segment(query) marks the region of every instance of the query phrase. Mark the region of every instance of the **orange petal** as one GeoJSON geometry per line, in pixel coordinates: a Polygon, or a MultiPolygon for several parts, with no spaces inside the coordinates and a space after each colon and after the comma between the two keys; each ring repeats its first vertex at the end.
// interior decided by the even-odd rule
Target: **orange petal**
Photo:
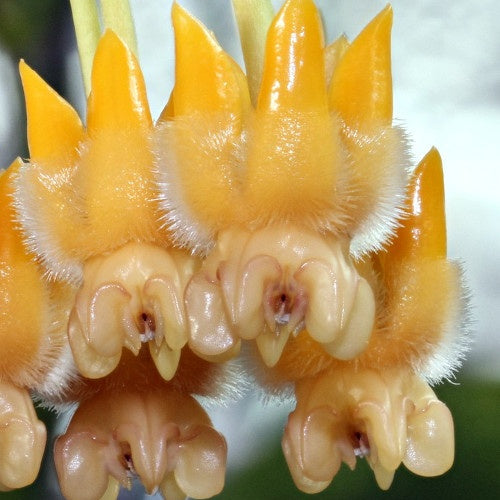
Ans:
{"type": "Polygon", "coordinates": [[[25,97],[27,116],[27,133],[31,159],[35,161],[54,161],[61,164],[61,157],[64,163],[70,162],[76,157],[78,145],[82,139],[84,132],[82,124],[75,110],[61,97],[33,70],[21,59],[19,66],[25,97]]]}
{"type": "Polygon", "coordinates": [[[323,34],[320,16],[312,0],[288,0],[275,18],[268,32],[261,87],[257,106],[258,110],[279,111],[283,108],[306,111],[327,109],[327,101],[323,50],[323,34]]]}
{"type": "Polygon", "coordinates": [[[393,244],[390,248],[388,257],[392,259],[403,259],[411,257],[439,259],[446,258],[447,249],[443,175],[441,158],[437,149],[432,148],[422,160],[416,169],[409,189],[407,209],[410,216],[403,221],[403,226],[398,230],[396,238],[393,244]]]}
{"type": "Polygon", "coordinates": [[[176,83],[173,94],[173,107],[176,116],[196,112],[226,111],[240,115],[243,109],[248,109],[250,101],[245,77],[240,69],[227,53],[223,51],[211,33],[185,10],[175,2],[172,9],[172,16],[175,33],[176,45],[176,83]]]}
{"type": "Polygon", "coordinates": [[[319,13],[311,0],[288,0],[274,19],[268,33],[261,89],[258,99],[256,118],[252,123],[246,169],[246,206],[250,207],[249,215],[264,219],[286,219],[299,220],[308,217],[316,221],[330,208],[335,197],[336,171],[340,153],[339,132],[328,111],[325,75],[323,36],[319,13]]]}
{"type": "Polygon", "coordinates": [[[349,47],[349,42],[345,35],[343,34],[333,42],[324,48],[325,55],[326,79],[327,82],[330,82],[334,71],[349,47]]]}
{"type": "MultiPolygon", "coordinates": [[[[239,207],[234,199],[235,175],[238,169],[237,148],[241,136],[242,118],[251,105],[245,76],[233,60],[223,51],[214,38],[203,25],[175,3],[172,12],[176,43],[176,82],[171,98],[160,118],[160,122],[175,118],[172,124],[160,125],[157,135],[160,171],[161,209],[177,220],[173,227],[189,227],[189,238],[194,237],[194,246],[201,247],[206,246],[216,230],[233,218],[234,212],[239,207]]],[[[181,240],[185,238],[181,231],[174,231],[174,236],[181,240]]]]}
{"type": "Polygon", "coordinates": [[[85,216],[88,227],[84,231],[91,231],[80,245],[79,250],[93,255],[133,240],[146,240],[151,241],[159,236],[157,220],[153,174],[153,159],[148,135],[149,129],[128,128],[125,122],[122,127],[96,129],[87,147],[83,152],[74,182],[75,190],[85,202],[85,216]]]}
{"type": "Polygon", "coordinates": [[[11,185],[12,179],[23,163],[18,158],[5,173],[0,174],[0,331],[0,344],[2,348],[0,359],[0,379],[12,380],[22,386],[23,380],[29,380],[31,372],[37,372],[33,364],[40,351],[43,333],[47,325],[47,305],[48,295],[41,280],[41,276],[33,255],[27,253],[22,242],[23,237],[15,222],[15,214],[11,204],[12,189],[11,185]]]}
{"type": "Polygon", "coordinates": [[[389,5],[370,22],[353,42],[342,59],[333,75],[329,98],[330,106],[333,110],[338,111],[346,122],[353,125],[376,122],[380,124],[390,124],[392,120],[392,87],[390,35],[392,23],[392,9],[389,5]]]}
{"type": "Polygon", "coordinates": [[[174,116],[174,114],[173,93],[172,92],[167,103],[163,109],[158,119],[158,123],[163,122],[172,119],[174,116]]]}
{"type": "Polygon", "coordinates": [[[144,127],[150,127],[152,123],[143,76],[137,60],[133,54],[113,31],[107,30],[100,41],[95,55],[92,76],[92,89],[89,97],[87,121],[89,133],[103,128],[144,127]]]}
{"type": "Polygon", "coordinates": [[[19,255],[24,253],[24,248],[22,244],[22,235],[16,227],[15,220],[16,215],[12,205],[12,199],[13,193],[12,182],[13,178],[19,171],[23,163],[21,159],[17,158],[6,171],[0,170],[0,225],[1,229],[0,234],[0,247],[2,255],[8,252],[14,255],[19,255]]]}
{"type": "Polygon", "coordinates": [[[153,200],[155,196],[152,167],[153,162],[149,135],[152,125],[143,76],[136,58],[116,34],[108,30],[101,39],[95,56],[92,77],[92,89],[88,104],[88,129],[90,140],[82,151],[79,169],[75,178],[75,185],[80,195],[85,201],[86,218],[91,234],[87,234],[87,242],[80,246],[85,253],[95,254],[134,239],[154,239],[157,234],[157,216],[153,200]]]}

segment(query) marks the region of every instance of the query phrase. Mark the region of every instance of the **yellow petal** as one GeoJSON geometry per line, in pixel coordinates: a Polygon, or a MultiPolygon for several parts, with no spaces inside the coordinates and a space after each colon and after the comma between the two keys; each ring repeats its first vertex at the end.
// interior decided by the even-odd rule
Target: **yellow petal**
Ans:
{"type": "Polygon", "coordinates": [[[375,122],[381,124],[390,124],[392,120],[392,87],[390,34],[392,23],[392,8],[388,6],[370,22],[353,42],[342,59],[333,75],[329,98],[330,106],[333,110],[338,111],[346,122],[351,125],[375,122]]]}
{"type": "Polygon", "coordinates": [[[59,163],[68,163],[76,157],[78,145],[82,139],[84,132],[82,124],[75,110],[61,97],[33,70],[21,59],[19,68],[25,95],[27,118],[27,132],[30,154],[32,161],[43,161],[59,163]]]}
{"type": "Polygon", "coordinates": [[[407,208],[409,217],[403,221],[403,226],[398,230],[396,238],[389,250],[390,259],[402,259],[411,257],[439,259],[446,258],[446,227],[444,197],[444,184],[441,158],[437,149],[432,148],[422,160],[415,171],[409,188],[407,208]]]}
{"type": "Polygon", "coordinates": [[[95,131],[104,128],[121,128],[148,127],[152,125],[152,121],[148,104],[143,76],[137,60],[133,54],[112,31],[108,30],[101,39],[95,55],[92,76],[92,88],[88,103],[87,126],[90,134],[95,131]]]}
{"type": "Polygon", "coordinates": [[[245,77],[239,68],[226,52],[224,52],[210,32],[198,21],[175,2],[172,9],[172,16],[175,33],[176,45],[176,82],[173,94],[173,107],[176,116],[186,114],[219,111],[225,111],[239,115],[243,109],[248,109],[250,101],[245,77]]]}
{"type": "Polygon", "coordinates": [[[326,109],[327,102],[323,50],[323,35],[320,16],[312,0],[288,0],[273,21],[268,33],[265,55],[261,88],[257,106],[258,110],[267,110],[273,112],[279,111],[283,108],[290,110],[315,111],[326,109]]]}

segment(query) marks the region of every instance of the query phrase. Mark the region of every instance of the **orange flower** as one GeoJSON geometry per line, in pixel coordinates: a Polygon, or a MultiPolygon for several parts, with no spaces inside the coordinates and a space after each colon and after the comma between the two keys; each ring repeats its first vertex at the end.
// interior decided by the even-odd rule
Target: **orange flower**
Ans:
{"type": "Polygon", "coordinates": [[[343,460],[353,469],[357,457],[366,457],[381,488],[388,488],[400,463],[422,476],[442,475],[452,464],[454,452],[453,421],[447,407],[436,398],[429,384],[452,376],[467,351],[467,338],[462,331],[464,295],[460,268],[447,260],[442,167],[438,152],[433,148],[412,173],[405,131],[393,124],[390,49],[391,7],[383,9],[351,44],[343,37],[325,47],[319,14],[312,0],[287,0],[274,18],[268,1],[260,12],[244,1],[234,0],[248,72],[246,76],[203,25],[175,3],[172,12],[176,43],[176,78],[174,90],[157,124],[152,122],[139,60],[112,29],[80,51],[89,93],[86,122],[24,62],[20,62],[28,119],[29,162],[16,161],[0,178],[0,339],[0,416],[4,424],[0,444],[0,489],[25,486],[36,477],[45,444],[45,429],[37,419],[27,391],[55,408],[77,403],[78,409],[55,447],[55,461],[62,492],[68,499],[117,497],[120,486],[130,487],[132,477],[138,476],[149,493],[160,490],[167,499],[208,498],[223,488],[227,451],[225,441],[194,396],[207,396],[217,401],[240,394],[255,381],[271,394],[294,387],[297,405],[285,429],[282,445],[295,484],[308,494],[321,491],[333,480],[343,460]],[[230,359],[245,356],[252,375],[244,379],[230,359]]]}
{"type": "Polygon", "coordinates": [[[249,88],[242,84],[241,73],[204,27],[177,6],[173,14],[176,37],[176,85],[157,132],[163,215],[177,242],[206,257],[186,288],[186,307],[190,327],[188,344],[198,355],[219,361],[238,355],[242,342],[254,340],[260,356],[253,356],[262,386],[273,393],[293,382],[296,386],[297,409],[291,416],[282,442],[296,485],[307,492],[321,491],[332,480],[342,460],[354,467],[354,455],[367,456],[381,487],[388,488],[401,461],[418,474],[439,475],[451,467],[454,445],[449,411],[436,399],[428,385],[450,376],[460,366],[469,341],[462,330],[464,297],[459,267],[447,260],[441,159],[433,149],[411,176],[405,132],[392,124],[392,86],[390,53],[391,7],[384,8],[351,44],[343,37],[325,48],[318,11],[311,0],[287,0],[267,29],[249,29],[259,16],[237,1],[245,58],[253,73],[247,75],[249,88]]]}
{"type": "MultiPolygon", "coordinates": [[[[1,284],[9,323],[2,322],[2,337],[15,317],[23,317],[24,298],[33,302],[29,323],[16,325],[22,336],[14,341],[24,347],[2,369],[12,383],[4,391],[12,409],[4,418],[22,422],[8,427],[3,447],[14,466],[21,459],[11,451],[28,429],[33,437],[22,442],[22,452],[27,459],[22,482],[6,471],[1,481],[7,487],[19,487],[35,478],[44,447],[45,431],[26,402],[26,389],[34,389],[45,404],[58,406],[76,402],[80,404],[67,430],[57,441],[55,459],[62,492],[68,498],[117,496],[119,484],[131,487],[131,476],[136,473],[150,492],[160,488],[167,497],[210,497],[222,490],[227,452],[224,438],[212,428],[208,416],[191,395],[223,397],[223,385],[232,391],[227,367],[214,365],[192,355],[187,348],[187,325],[183,302],[184,289],[198,263],[198,259],[172,246],[168,233],[159,221],[153,170],[152,124],[142,74],[136,58],[113,31],[107,31],[99,42],[94,59],[86,128],[74,110],[22,61],[20,67],[26,98],[30,159],[28,163],[17,162],[1,179],[6,186],[4,199],[14,191],[14,202],[1,217],[10,225],[1,245],[7,260],[6,277],[1,284]],[[20,222],[22,233],[15,230],[14,219],[20,222]],[[149,422],[148,432],[140,433],[145,422],[149,422]],[[89,484],[85,492],[74,485],[89,484]]],[[[12,341],[4,343],[4,349],[15,349],[12,341]]]]}

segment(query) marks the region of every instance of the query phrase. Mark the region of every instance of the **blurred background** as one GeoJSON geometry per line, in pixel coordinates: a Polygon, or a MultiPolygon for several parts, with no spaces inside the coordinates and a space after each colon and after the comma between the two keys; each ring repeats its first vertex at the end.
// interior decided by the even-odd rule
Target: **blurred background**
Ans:
{"type": "MultiPolygon", "coordinates": [[[[393,54],[394,106],[395,117],[404,125],[413,139],[415,163],[434,145],[439,149],[444,161],[449,247],[450,258],[462,260],[472,295],[471,306],[475,341],[467,362],[454,381],[437,386],[435,390],[452,411],[456,429],[456,459],[452,470],[442,477],[429,479],[418,477],[400,468],[388,493],[379,491],[367,464],[360,460],[354,473],[343,467],[327,491],[310,498],[364,499],[476,498],[497,499],[500,486],[500,205],[499,187],[500,173],[500,3],[495,0],[472,2],[468,0],[394,0],[393,54]]],[[[16,156],[27,157],[24,106],[17,69],[17,62],[21,57],[84,116],[85,103],[68,0],[0,0],[0,167],[7,167],[16,156]]],[[[220,499],[255,499],[268,500],[309,498],[295,489],[281,452],[280,438],[291,405],[263,406],[255,395],[230,408],[211,412],[216,427],[227,436],[229,444],[229,468],[226,487],[220,499]]],[[[173,84],[173,40],[170,21],[171,0],[131,0],[136,25],[141,65],[144,73],[153,115],[157,117],[166,103],[173,84]]],[[[385,0],[320,0],[328,43],[344,31],[350,40],[386,5],[385,0]]],[[[230,0],[178,0],[181,4],[202,20],[216,35],[222,46],[242,65],[230,0]]],[[[0,493],[0,498],[58,498],[58,493],[49,450],[40,477],[34,485],[18,492],[0,493]]],[[[63,429],[64,422],[55,423],[54,415],[41,413],[53,436],[63,429]]],[[[120,498],[150,498],[137,484],[131,493],[122,492],[120,498]]]]}

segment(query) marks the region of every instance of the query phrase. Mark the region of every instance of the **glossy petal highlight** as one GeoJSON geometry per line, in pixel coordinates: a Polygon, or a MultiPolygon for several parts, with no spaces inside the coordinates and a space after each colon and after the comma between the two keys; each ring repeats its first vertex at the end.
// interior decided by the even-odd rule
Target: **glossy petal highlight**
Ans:
{"type": "Polygon", "coordinates": [[[144,80],[137,60],[133,54],[118,37],[114,32],[108,30],[100,40],[94,59],[92,73],[92,88],[89,98],[87,116],[87,126],[89,134],[101,129],[126,127],[150,127],[152,123],[146,92],[144,80]]]}
{"type": "Polygon", "coordinates": [[[339,370],[299,384],[297,388],[297,408],[290,416],[282,443],[285,455],[296,485],[308,494],[323,491],[337,473],[342,460],[354,469],[357,457],[366,458],[374,472],[377,482],[382,489],[389,488],[395,471],[402,462],[414,473],[426,476],[440,475],[447,471],[453,463],[454,449],[453,422],[449,411],[444,404],[438,401],[431,389],[417,377],[407,372],[390,370],[378,371],[339,370]]]}
{"type": "Polygon", "coordinates": [[[55,446],[55,460],[62,491],[68,500],[78,500],[91,497],[100,498],[108,488],[110,479],[114,478],[123,486],[130,488],[132,477],[139,476],[149,494],[161,487],[168,498],[172,486],[177,495],[180,491],[195,498],[207,498],[220,492],[223,485],[227,450],[224,438],[213,429],[207,416],[193,398],[165,389],[137,393],[132,391],[98,395],[83,403],[78,410],[65,434],[58,439],[55,446]],[[81,487],[83,480],[88,486],[84,492],[81,487]]]}
{"type": "Polygon", "coordinates": [[[61,164],[70,163],[74,160],[77,154],[77,149],[84,136],[83,126],[75,110],[63,99],[35,72],[23,61],[20,61],[19,68],[23,85],[26,104],[27,118],[27,135],[31,161],[57,164],[59,169],[61,164]]]}
{"type": "Polygon", "coordinates": [[[332,79],[329,100],[331,109],[337,111],[350,126],[362,128],[371,124],[390,125],[392,121],[392,87],[391,64],[390,35],[392,23],[392,8],[388,6],[369,23],[358,37],[353,41],[337,66],[332,79]]]}
{"type": "Polygon", "coordinates": [[[44,451],[46,440],[46,430],[44,424],[38,419],[27,389],[22,389],[0,380],[0,458],[2,466],[0,468],[0,491],[5,491],[26,486],[30,484],[35,480],[39,470],[44,451]]]}

